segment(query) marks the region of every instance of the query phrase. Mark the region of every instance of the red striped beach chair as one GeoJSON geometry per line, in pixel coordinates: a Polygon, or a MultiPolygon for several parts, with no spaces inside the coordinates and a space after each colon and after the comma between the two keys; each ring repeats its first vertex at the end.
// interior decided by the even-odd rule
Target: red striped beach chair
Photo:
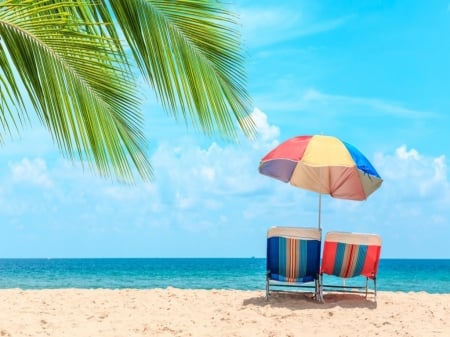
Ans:
{"type": "Polygon", "coordinates": [[[287,287],[310,288],[314,289],[314,298],[319,299],[319,278],[320,264],[321,232],[319,229],[311,228],[289,227],[273,227],[268,230],[267,237],[267,264],[266,287],[266,298],[268,301],[270,291],[287,291],[287,287]]]}
{"type": "Polygon", "coordinates": [[[378,268],[381,249],[381,238],[375,234],[352,233],[342,232],[329,232],[325,236],[321,269],[320,274],[320,298],[324,290],[365,293],[366,297],[369,293],[373,293],[376,302],[376,279],[378,268]],[[323,285],[323,274],[331,275],[345,279],[360,276],[365,277],[365,286],[351,286],[323,285]],[[369,291],[368,282],[369,279],[373,280],[373,291],[369,291]]]}

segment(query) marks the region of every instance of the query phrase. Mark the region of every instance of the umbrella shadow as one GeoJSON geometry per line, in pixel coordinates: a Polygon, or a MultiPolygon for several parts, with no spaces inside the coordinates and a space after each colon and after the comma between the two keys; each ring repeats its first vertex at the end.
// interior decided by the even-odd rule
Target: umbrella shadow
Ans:
{"type": "Polygon", "coordinates": [[[324,302],[317,302],[313,297],[311,293],[293,292],[271,292],[268,302],[265,296],[261,296],[249,298],[243,301],[243,306],[251,305],[263,307],[286,308],[293,310],[297,310],[316,309],[320,310],[338,307],[345,309],[361,308],[376,309],[377,305],[373,298],[366,298],[365,295],[338,293],[328,293],[323,295],[324,302]]]}

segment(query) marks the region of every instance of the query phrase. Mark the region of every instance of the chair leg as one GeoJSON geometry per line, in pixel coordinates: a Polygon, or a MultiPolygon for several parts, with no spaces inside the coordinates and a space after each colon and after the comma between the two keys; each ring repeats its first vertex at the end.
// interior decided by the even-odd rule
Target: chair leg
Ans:
{"type": "Polygon", "coordinates": [[[366,277],[366,281],[365,292],[365,297],[367,300],[368,294],[368,277],[366,277]]]}
{"type": "Polygon", "coordinates": [[[317,301],[321,303],[324,303],[323,294],[323,276],[321,273],[318,278],[318,296],[317,301]]]}
{"type": "Polygon", "coordinates": [[[319,275],[315,281],[315,300],[318,302],[322,302],[321,289],[320,281],[319,277],[319,275]]]}
{"type": "Polygon", "coordinates": [[[266,301],[270,300],[269,299],[269,279],[267,276],[266,281],[266,301]]]}
{"type": "Polygon", "coordinates": [[[373,278],[374,286],[374,297],[376,303],[377,300],[377,292],[376,281],[376,277],[373,278]]]}

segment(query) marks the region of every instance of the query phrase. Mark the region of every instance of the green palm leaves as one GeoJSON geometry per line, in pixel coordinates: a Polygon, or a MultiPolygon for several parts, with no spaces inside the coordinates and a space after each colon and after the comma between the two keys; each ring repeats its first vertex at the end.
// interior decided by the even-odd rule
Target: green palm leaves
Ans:
{"type": "Polygon", "coordinates": [[[189,120],[207,134],[218,133],[226,137],[234,137],[238,126],[249,135],[253,130],[253,124],[248,117],[250,101],[245,86],[244,62],[241,53],[235,18],[216,1],[166,1],[136,0],[90,1],[35,0],[31,1],[0,1],[0,45],[1,125],[6,134],[19,129],[29,116],[24,101],[29,100],[40,119],[48,128],[61,151],[71,159],[78,158],[93,165],[101,175],[132,181],[135,169],[143,179],[150,179],[152,172],[146,153],[146,139],[143,133],[143,116],[133,67],[137,66],[155,90],[163,105],[174,117],[189,120]],[[117,37],[122,33],[128,43],[117,37]]]}

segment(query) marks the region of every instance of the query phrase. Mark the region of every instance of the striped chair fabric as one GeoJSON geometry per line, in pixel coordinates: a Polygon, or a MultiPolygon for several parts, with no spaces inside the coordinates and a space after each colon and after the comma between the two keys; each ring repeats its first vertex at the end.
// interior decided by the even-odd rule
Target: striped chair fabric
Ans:
{"type": "Polygon", "coordinates": [[[318,281],[320,265],[321,233],[319,229],[310,228],[288,227],[274,227],[268,230],[267,241],[267,297],[269,289],[270,282],[274,281],[286,283],[295,284],[318,281]]]}
{"type": "Polygon", "coordinates": [[[328,232],[325,237],[324,244],[322,262],[320,273],[320,297],[323,301],[322,293],[323,289],[329,289],[348,292],[360,292],[356,289],[363,289],[366,296],[369,292],[367,280],[372,278],[374,285],[373,293],[376,301],[376,279],[378,268],[381,249],[381,238],[375,234],[352,233],[340,232],[328,232]],[[350,278],[360,276],[366,276],[366,281],[365,286],[356,287],[327,285],[323,283],[323,274],[333,275],[342,278],[350,278]]]}
{"type": "Polygon", "coordinates": [[[379,236],[374,234],[345,233],[343,232],[328,232],[325,238],[321,271],[323,273],[344,278],[348,278],[362,275],[372,279],[376,277],[378,267],[381,248],[381,240],[379,236]]]}

